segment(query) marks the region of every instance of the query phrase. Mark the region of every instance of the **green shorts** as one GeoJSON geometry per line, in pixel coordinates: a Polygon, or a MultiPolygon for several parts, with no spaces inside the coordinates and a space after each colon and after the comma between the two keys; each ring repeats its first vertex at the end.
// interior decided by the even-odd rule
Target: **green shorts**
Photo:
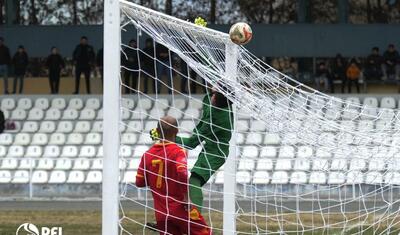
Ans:
{"type": "Polygon", "coordinates": [[[203,152],[201,152],[198,157],[198,158],[191,171],[192,173],[196,173],[199,176],[203,178],[204,182],[207,182],[212,175],[225,163],[226,158],[224,157],[219,157],[214,154],[206,154],[203,152]]]}

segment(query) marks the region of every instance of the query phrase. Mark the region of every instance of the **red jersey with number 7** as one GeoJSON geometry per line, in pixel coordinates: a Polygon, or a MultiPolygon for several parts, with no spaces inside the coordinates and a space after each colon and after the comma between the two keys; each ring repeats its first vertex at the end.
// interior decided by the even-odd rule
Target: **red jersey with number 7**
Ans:
{"type": "Polygon", "coordinates": [[[174,143],[169,142],[167,143],[156,143],[143,155],[140,163],[136,177],[136,185],[139,187],[149,186],[152,192],[154,203],[154,207],[157,221],[165,220],[168,215],[181,214],[187,205],[188,181],[187,158],[185,150],[174,143]]]}

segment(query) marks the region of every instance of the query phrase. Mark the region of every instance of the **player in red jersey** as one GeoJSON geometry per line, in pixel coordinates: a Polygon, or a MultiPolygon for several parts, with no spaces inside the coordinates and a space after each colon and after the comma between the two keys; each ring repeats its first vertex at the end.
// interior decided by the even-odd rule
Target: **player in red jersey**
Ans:
{"type": "Polygon", "coordinates": [[[176,119],[169,116],[161,118],[158,124],[157,130],[161,139],[151,147],[142,157],[136,177],[136,187],[143,187],[149,186],[152,192],[154,203],[155,215],[157,223],[157,227],[161,235],[167,234],[178,235],[188,234],[195,235],[210,235],[211,232],[200,212],[194,206],[188,211],[189,204],[187,200],[188,186],[188,176],[186,151],[174,143],[178,132],[176,119]]]}

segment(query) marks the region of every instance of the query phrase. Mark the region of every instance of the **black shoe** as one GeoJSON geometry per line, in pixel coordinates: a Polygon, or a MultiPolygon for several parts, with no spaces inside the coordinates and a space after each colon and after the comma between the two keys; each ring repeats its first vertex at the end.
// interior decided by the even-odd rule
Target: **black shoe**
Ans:
{"type": "Polygon", "coordinates": [[[152,231],[156,231],[157,233],[158,229],[157,224],[155,223],[146,223],[145,227],[146,225],[146,229],[147,228],[152,231]]]}

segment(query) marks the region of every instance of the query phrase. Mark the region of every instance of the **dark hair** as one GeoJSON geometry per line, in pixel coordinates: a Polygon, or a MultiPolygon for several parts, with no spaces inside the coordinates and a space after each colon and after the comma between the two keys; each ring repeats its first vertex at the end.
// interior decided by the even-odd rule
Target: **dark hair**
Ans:
{"type": "Polygon", "coordinates": [[[373,47],[372,50],[377,51],[379,51],[379,47],[373,47]]]}
{"type": "Polygon", "coordinates": [[[53,49],[57,49],[57,47],[53,46],[51,48],[51,52],[53,49]]]}
{"type": "Polygon", "coordinates": [[[355,58],[352,58],[350,61],[351,65],[353,63],[357,65],[358,64],[355,58]]]}
{"type": "Polygon", "coordinates": [[[336,53],[336,58],[342,58],[342,56],[339,52],[337,55],[336,53]]]}
{"type": "Polygon", "coordinates": [[[23,45],[19,45],[18,48],[19,49],[24,49],[24,46],[23,45]]]}
{"type": "Polygon", "coordinates": [[[326,65],[325,62],[321,62],[320,61],[319,66],[323,66],[321,65],[325,66],[326,65]]]}
{"type": "Polygon", "coordinates": [[[389,44],[388,48],[389,47],[394,48],[395,47],[394,44],[389,44]]]}
{"type": "Polygon", "coordinates": [[[87,40],[89,39],[85,36],[83,36],[82,35],[81,40],[83,39],[87,40]]]}
{"type": "Polygon", "coordinates": [[[129,44],[133,42],[135,43],[138,42],[134,39],[131,39],[129,42],[129,44]]]}

